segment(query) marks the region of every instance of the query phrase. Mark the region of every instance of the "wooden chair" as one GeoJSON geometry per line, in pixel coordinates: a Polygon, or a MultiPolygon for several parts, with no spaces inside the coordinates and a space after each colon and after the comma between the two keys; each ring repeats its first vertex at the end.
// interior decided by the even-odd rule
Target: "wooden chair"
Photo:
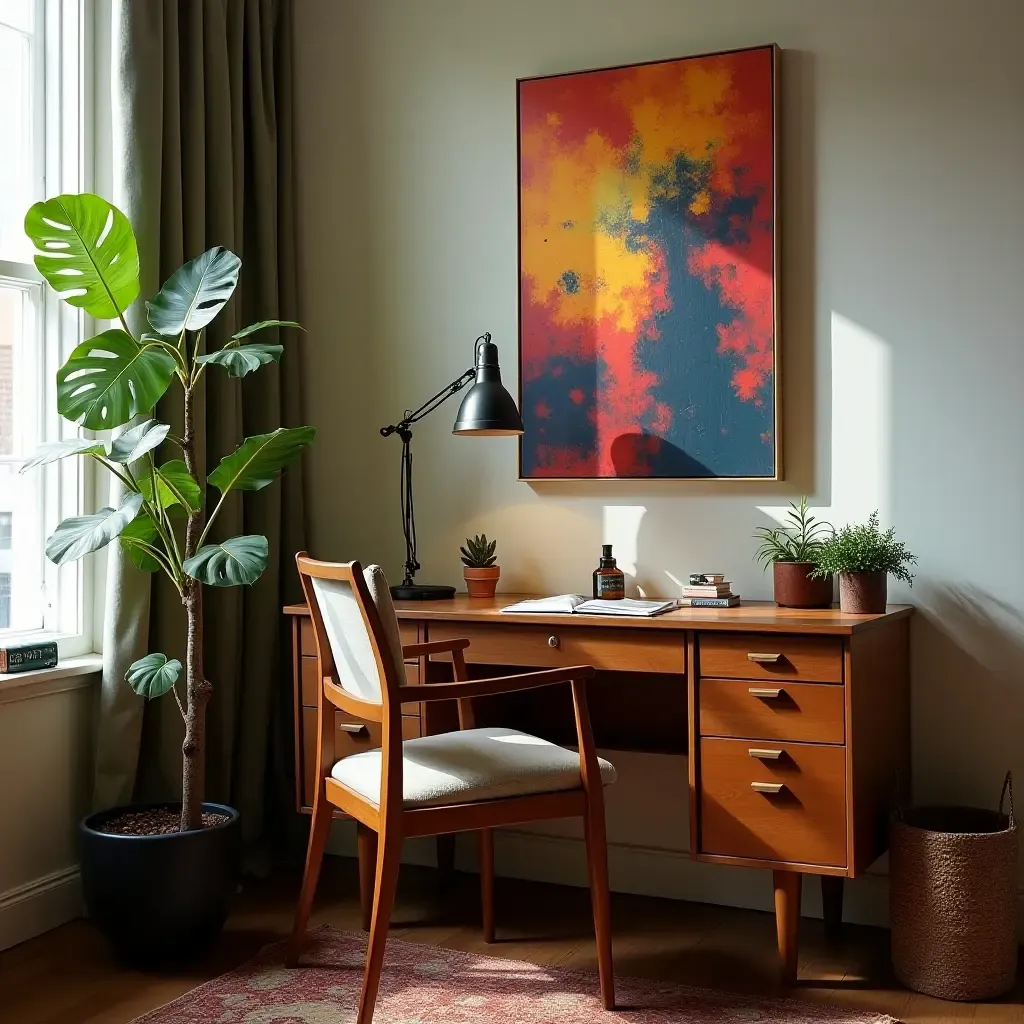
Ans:
{"type": "Polygon", "coordinates": [[[403,838],[478,830],[485,941],[494,941],[492,828],[545,819],[582,815],[585,823],[588,869],[597,944],[601,998],[606,1009],[615,1007],[603,785],[615,779],[614,767],[596,756],[584,684],[595,672],[587,665],[469,682],[463,653],[470,641],[461,639],[403,646],[386,579],[378,566],[317,561],[300,552],[295,558],[312,618],[322,679],[319,697],[318,779],[304,875],[286,962],[296,966],[312,907],[334,807],[358,822],[361,899],[369,940],[356,1024],[369,1024],[373,1016],[396,886],[403,838]],[[515,730],[474,727],[471,698],[563,683],[571,684],[580,755],[515,730]],[[457,699],[461,730],[402,742],[402,704],[457,699]],[[381,726],[382,747],[333,762],[334,708],[381,726]],[[403,660],[450,652],[456,682],[408,686],[403,660]]]}

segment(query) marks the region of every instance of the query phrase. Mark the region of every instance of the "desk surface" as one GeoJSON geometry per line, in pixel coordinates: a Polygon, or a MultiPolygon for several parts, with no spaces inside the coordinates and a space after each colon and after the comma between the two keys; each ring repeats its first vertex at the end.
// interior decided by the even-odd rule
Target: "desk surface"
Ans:
{"type": "MultiPolygon", "coordinates": [[[[423,621],[463,621],[500,622],[504,624],[619,627],[685,630],[733,630],[834,635],[848,635],[868,630],[882,623],[909,616],[914,608],[909,605],[889,605],[885,614],[875,615],[845,615],[837,608],[814,610],[780,608],[772,602],[751,601],[734,608],[683,608],[651,618],[623,617],[600,615],[558,614],[535,615],[501,613],[502,608],[525,599],[544,595],[518,594],[500,594],[491,599],[472,598],[460,593],[454,599],[437,601],[396,601],[395,606],[399,619],[423,621]]],[[[286,606],[285,614],[304,615],[309,611],[304,604],[286,606]]]]}

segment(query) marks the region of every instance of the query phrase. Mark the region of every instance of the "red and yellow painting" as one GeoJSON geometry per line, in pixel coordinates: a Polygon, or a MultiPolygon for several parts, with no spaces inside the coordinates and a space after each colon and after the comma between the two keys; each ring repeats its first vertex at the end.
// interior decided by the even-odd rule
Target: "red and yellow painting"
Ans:
{"type": "Polygon", "coordinates": [[[776,50],[769,46],[727,53],[519,81],[520,325],[521,409],[526,430],[521,442],[522,478],[778,478],[776,384],[776,243],[775,112],[776,50]]]}

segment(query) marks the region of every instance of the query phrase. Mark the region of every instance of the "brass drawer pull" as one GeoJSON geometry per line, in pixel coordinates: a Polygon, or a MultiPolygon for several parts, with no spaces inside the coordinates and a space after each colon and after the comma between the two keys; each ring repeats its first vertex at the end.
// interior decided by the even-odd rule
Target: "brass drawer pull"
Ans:
{"type": "Polygon", "coordinates": [[[782,653],[756,653],[752,652],[747,654],[748,660],[752,662],[769,664],[778,663],[782,658],[782,653]]]}
{"type": "Polygon", "coordinates": [[[750,748],[748,752],[751,757],[763,760],[777,760],[781,758],[784,752],[780,749],[750,748]]]}
{"type": "Polygon", "coordinates": [[[770,688],[750,687],[747,692],[756,698],[775,699],[780,698],[784,692],[782,688],[770,688]]]}
{"type": "Polygon", "coordinates": [[[345,722],[341,722],[336,725],[342,731],[352,734],[360,734],[368,731],[366,725],[361,723],[345,722]]]}
{"type": "Polygon", "coordinates": [[[558,637],[554,635],[548,637],[547,643],[550,648],[558,648],[560,645],[560,641],[558,637]]]}
{"type": "Polygon", "coordinates": [[[785,787],[783,783],[778,783],[756,782],[750,784],[752,790],[759,793],[776,795],[782,792],[785,787]]]}

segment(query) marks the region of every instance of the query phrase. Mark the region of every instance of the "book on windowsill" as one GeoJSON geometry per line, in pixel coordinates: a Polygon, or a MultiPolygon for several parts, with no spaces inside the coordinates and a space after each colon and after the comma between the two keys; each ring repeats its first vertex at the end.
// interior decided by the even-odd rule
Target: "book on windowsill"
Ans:
{"type": "Polygon", "coordinates": [[[58,650],[56,641],[48,641],[0,647],[0,674],[9,674],[55,667],[58,662],[58,650]]]}
{"type": "Polygon", "coordinates": [[[726,608],[738,606],[740,602],[740,595],[729,594],[724,596],[716,597],[695,596],[691,597],[685,596],[679,599],[678,604],[681,607],[704,608],[726,608]]]}
{"type": "Polygon", "coordinates": [[[529,599],[502,608],[500,612],[515,614],[549,614],[553,613],[576,614],[589,614],[634,617],[652,617],[672,610],[679,606],[677,599],[661,600],[646,600],[624,599],[615,600],[587,599],[581,595],[567,594],[547,598],[529,599]]]}

